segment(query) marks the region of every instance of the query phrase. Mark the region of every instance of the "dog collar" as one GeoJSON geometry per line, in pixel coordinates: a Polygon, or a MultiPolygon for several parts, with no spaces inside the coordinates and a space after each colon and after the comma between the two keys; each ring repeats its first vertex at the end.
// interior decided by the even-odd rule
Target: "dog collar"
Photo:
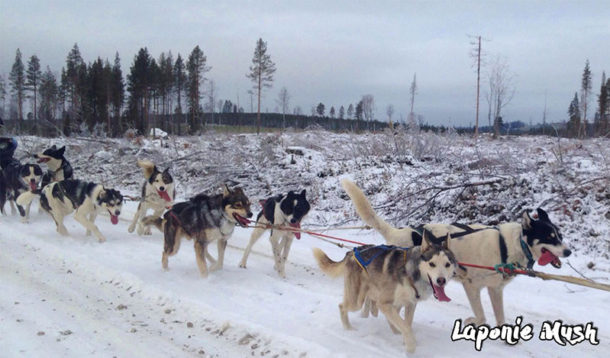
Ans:
{"type": "Polygon", "coordinates": [[[532,269],[535,262],[535,261],[532,254],[528,244],[523,240],[524,232],[523,230],[520,237],[520,242],[522,250],[528,260],[527,267],[528,269],[532,269]]]}

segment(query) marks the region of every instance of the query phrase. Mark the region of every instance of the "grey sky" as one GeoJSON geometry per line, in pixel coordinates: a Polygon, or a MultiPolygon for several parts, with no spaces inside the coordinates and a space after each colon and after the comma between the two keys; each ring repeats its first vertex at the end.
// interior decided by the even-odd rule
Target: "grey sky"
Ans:
{"type": "MultiPolygon", "coordinates": [[[[48,64],[54,72],[59,72],[72,45],[77,42],[85,61],[91,62],[98,56],[112,60],[116,51],[120,54],[125,76],[138,49],[145,46],[156,59],[163,50],[186,57],[196,44],[202,48],[212,69],[207,77],[216,81],[220,98],[236,101],[238,93],[241,106],[248,110],[250,105],[246,92],[251,86],[246,76],[256,40],[262,37],[277,68],[273,89],[266,91],[263,107],[273,111],[279,89],[284,85],[291,95],[291,108],[298,104],[308,115],[312,106],[322,101],[328,109],[357,102],[363,94],[374,94],[377,118],[386,119],[386,106],[391,103],[396,107],[395,119],[408,113],[409,87],[413,74],[417,72],[418,92],[414,110],[432,124],[468,125],[474,122],[476,75],[471,64],[468,34],[480,34],[491,41],[483,41],[483,48],[489,57],[499,54],[505,56],[515,76],[516,91],[513,101],[504,111],[505,120],[540,121],[547,91],[549,121],[564,120],[570,100],[579,87],[585,60],[590,59],[596,103],[602,70],[610,71],[610,1],[311,1],[26,1],[0,0],[0,72],[6,80],[17,48],[21,48],[25,60],[36,53],[44,69],[48,64]]],[[[481,122],[487,122],[486,102],[482,100],[481,122]]],[[[482,80],[482,94],[487,90],[482,80]]]]}

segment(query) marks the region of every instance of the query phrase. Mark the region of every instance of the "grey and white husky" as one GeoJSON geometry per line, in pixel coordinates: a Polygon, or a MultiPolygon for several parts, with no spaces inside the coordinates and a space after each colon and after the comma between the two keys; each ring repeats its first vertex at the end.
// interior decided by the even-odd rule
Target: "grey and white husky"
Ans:
{"type": "Polygon", "coordinates": [[[118,222],[118,218],[121,212],[123,201],[123,197],[119,191],[112,189],[107,189],[103,185],[79,180],[65,180],[51,183],[43,188],[41,193],[40,202],[41,207],[52,216],[56,224],[58,232],[63,235],[68,235],[68,232],[63,223],[64,217],[74,212],[74,219],[86,228],[87,237],[92,233],[98,238],[99,242],[107,241],[95,224],[95,220],[100,210],[105,211],[109,214],[111,222],[115,226],[118,222]]]}
{"type": "Polygon", "coordinates": [[[253,231],[240,263],[240,267],[246,268],[247,260],[253,246],[256,242],[267,230],[271,230],[270,242],[271,244],[275,263],[274,268],[281,277],[285,277],[285,265],[291,246],[294,237],[300,240],[300,232],[296,231],[280,230],[272,227],[269,225],[280,226],[289,226],[299,229],[301,221],[308,213],[310,209],[310,205],[306,197],[306,190],[302,190],[298,195],[291,191],[284,195],[282,194],[262,201],[263,210],[257,216],[256,227],[253,231]]]}
{"type": "Polygon", "coordinates": [[[342,324],[345,329],[353,329],[348,319],[348,312],[360,310],[366,299],[373,300],[389,322],[392,329],[401,333],[408,352],[415,352],[416,342],[412,329],[413,316],[417,303],[433,295],[440,301],[451,301],[444,293],[445,284],[455,275],[456,265],[455,257],[445,244],[450,240],[445,240],[443,245],[428,244],[425,248],[420,246],[409,248],[382,245],[378,246],[368,245],[359,247],[347,253],[341,262],[332,261],[321,249],[314,249],[314,255],[322,271],[332,277],[344,275],[344,297],[339,307],[342,324]],[[400,315],[400,309],[405,306],[404,319],[400,315]]]}
{"type": "MultiPolygon", "coordinates": [[[[504,223],[497,226],[450,224],[427,224],[420,228],[395,228],[376,214],[361,189],[351,181],[344,179],[341,183],[353,202],[357,212],[363,221],[382,234],[387,242],[394,245],[409,247],[421,244],[422,232],[429,231],[431,237],[443,237],[449,233],[453,238],[449,243],[449,247],[459,262],[488,266],[493,266],[504,263],[511,263],[531,268],[536,260],[540,266],[551,263],[556,268],[561,267],[560,257],[568,257],[572,252],[565,244],[557,226],[552,223],[547,213],[543,209],[537,208],[538,219],[532,218],[528,212],[524,212],[521,223],[515,222],[504,223]]],[[[480,292],[483,287],[487,287],[498,327],[505,323],[503,300],[503,288],[513,277],[482,269],[458,267],[458,277],[462,282],[475,317],[467,318],[466,323],[484,324],[486,320],[481,301],[480,292]]]]}
{"type": "Polygon", "coordinates": [[[137,165],[142,168],[145,179],[142,189],[140,202],[136,213],[128,230],[131,234],[137,226],[137,231],[138,235],[150,235],[151,231],[142,224],[141,219],[145,216],[148,209],[152,209],[154,212],[152,216],[156,217],[160,217],[166,209],[171,208],[175,199],[175,184],[168,168],[161,172],[157,168],[153,162],[145,160],[138,160],[137,165]]]}

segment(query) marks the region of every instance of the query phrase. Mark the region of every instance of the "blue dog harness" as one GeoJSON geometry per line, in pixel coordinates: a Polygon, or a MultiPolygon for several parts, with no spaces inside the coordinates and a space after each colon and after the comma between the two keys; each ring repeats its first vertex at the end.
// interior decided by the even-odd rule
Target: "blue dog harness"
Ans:
{"type": "Polygon", "coordinates": [[[398,249],[403,251],[406,259],[406,253],[409,248],[393,246],[394,245],[378,245],[376,246],[372,246],[363,248],[361,247],[355,247],[353,250],[356,261],[362,269],[366,271],[366,267],[373,261],[378,257],[384,253],[391,250],[398,249]],[[371,249],[382,249],[367,260],[362,257],[362,253],[371,249]]]}

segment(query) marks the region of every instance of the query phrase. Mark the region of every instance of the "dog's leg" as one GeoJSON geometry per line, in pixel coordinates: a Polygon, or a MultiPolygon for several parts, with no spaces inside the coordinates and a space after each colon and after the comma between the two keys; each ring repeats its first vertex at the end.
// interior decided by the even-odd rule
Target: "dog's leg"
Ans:
{"type": "Polygon", "coordinates": [[[25,214],[26,215],[22,216],[22,221],[23,223],[27,223],[29,222],[29,218],[31,205],[32,202],[30,201],[25,207],[25,214]]]}
{"type": "MultiPolygon", "coordinates": [[[[128,226],[128,231],[129,233],[133,233],[137,224],[139,223],[142,216],[142,212],[143,202],[141,201],[138,206],[137,210],[131,223],[129,227],[128,226]]],[[[140,230],[139,228],[138,226],[138,230],[140,230]]]]}
{"type": "MultiPolygon", "coordinates": [[[[89,214],[89,221],[92,223],[94,223],[96,219],[97,215],[97,211],[94,211],[89,214]]],[[[86,236],[90,236],[91,235],[91,231],[88,229],[87,228],[86,235],[86,236]]]]}
{"type": "Polygon", "coordinates": [[[487,287],[496,320],[497,326],[501,326],[505,323],[505,319],[503,305],[503,285],[498,287],[487,287]]]}
{"type": "Polygon", "coordinates": [[[364,318],[368,318],[371,308],[371,301],[369,297],[365,298],[364,305],[361,311],[361,317],[364,318]]]}
{"type": "Polygon", "coordinates": [[[406,346],[407,352],[412,353],[414,352],[416,347],[416,343],[414,335],[412,331],[412,327],[404,320],[400,316],[398,312],[394,306],[387,303],[382,303],[384,304],[379,304],[379,308],[384,315],[385,315],[389,322],[400,330],[403,336],[404,342],[406,346]]]}
{"type": "Polygon", "coordinates": [[[208,271],[206,261],[206,255],[207,245],[205,237],[197,237],[194,241],[194,247],[196,255],[196,259],[199,270],[202,277],[205,278],[208,276],[208,271]]]}
{"type": "Polygon", "coordinates": [[[218,257],[217,262],[210,268],[210,272],[219,270],[223,268],[224,256],[225,251],[227,244],[227,239],[223,238],[217,239],[218,257]]]}
{"type": "MultiPolygon", "coordinates": [[[[142,227],[143,235],[152,235],[152,229],[150,226],[144,227],[140,218],[139,222],[139,226],[141,226],[142,227]]],[[[159,209],[154,210],[153,215],[156,217],[161,217],[165,209],[163,208],[159,209]]],[[[145,214],[146,213],[146,209],[143,213],[145,214]]]]}
{"type": "Polygon", "coordinates": [[[99,228],[91,221],[87,218],[87,214],[82,207],[77,209],[74,215],[75,220],[77,221],[84,227],[89,231],[90,231],[97,237],[99,242],[105,242],[106,240],[99,230],[99,228]]]}
{"type": "Polygon", "coordinates": [[[11,210],[11,215],[15,215],[16,214],[16,210],[15,205],[13,201],[9,199],[9,202],[11,210]]]}
{"type": "Polygon", "coordinates": [[[162,256],[162,268],[167,271],[168,269],[168,257],[176,254],[179,250],[182,236],[182,234],[175,226],[173,221],[168,221],[164,227],[164,248],[162,256]]]}
{"type": "MultiPolygon", "coordinates": [[[[239,267],[244,268],[246,268],[246,265],[248,257],[251,251],[253,246],[264,233],[267,229],[266,229],[262,227],[258,227],[253,230],[253,231],[251,235],[250,240],[245,250],[239,265],[239,267]]],[[[258,221],[256,226],[260,225],[258,221]]],[[[262,221],[261,219],[261,223],[262,225],[262,221]]]]}
{"type": "Polygon", "coordinates": [[[281,231],[279,230],[273,230],[269,240],[271,244],[274,257],[274,271],[275,269],[278,273],[279,272],[281,256],[280,240],[281,236],[281,231]]]}
{"type": "Polygon", "coordinates": [[[481,287],[475,286],[471,284],[464,282],[463,285],[465,290],[475,317],[471,317],[465,320],[465,324],[469,324],[473,323],[477,326],[484,324],[486,321],[483,309],[481,302],[480,293],[481,287]]]}
{"type": "Polygon", "coordinates": [[[293,241],[294,235],[294,234],[290,232],[286,232],[283,236],[280,246],[281,248],[280,269],[279,272],[280,276],[284,278],[286,277],[285,270],[285,266],[287,261],[287,257],[290,251],[291,245],[293,241]]]}
{"type": "Polygon", "coordinates": [[[61,212],[59,208],[52,208],[51,214],[56,224],[56,228],[57,232],[64,236],[68,236],[69,235],[68,231],[63,222],[64,220],[64,216],[63,212],[61,212]]]}

